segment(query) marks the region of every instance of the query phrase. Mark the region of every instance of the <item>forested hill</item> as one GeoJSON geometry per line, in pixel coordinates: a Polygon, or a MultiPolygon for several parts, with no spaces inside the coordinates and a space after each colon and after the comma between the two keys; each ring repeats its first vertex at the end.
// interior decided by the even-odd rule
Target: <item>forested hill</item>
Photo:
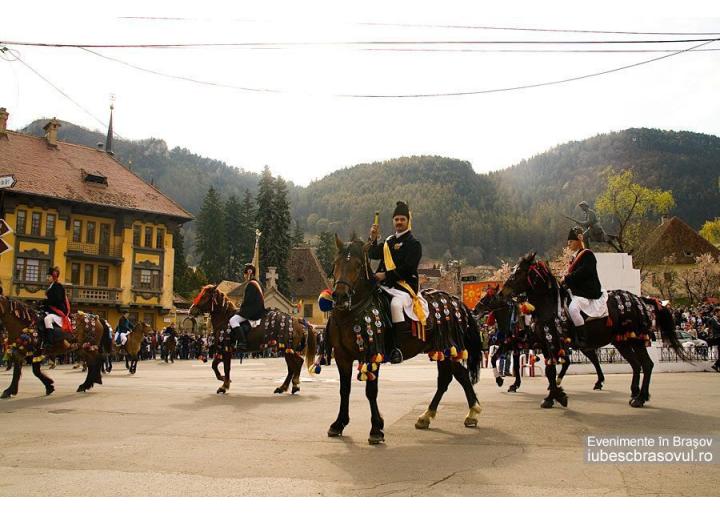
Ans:
{"type": "MultiPolygon", "coordinates": [[[[469,163],[447,157],[429,156],[402,157],[388,161],[362,164],[337,171],[303,188],[288,184],[292,213],[309,235],[328,229],[347,238],[354,229],[364,236],[372,221],[374,211],[381,210],[381,228],[385,234],[391,230],[390,216],[396,200],[408,200],[413,212],[413,231],[423,243],[425,256],[437,258],[450,255],[476,263],[497,263],[500,258],[512,258],[531,249],[549,253],[562,245],[569,226],[561,214],[580,215],[575,206],[581,200],[594,201],[606,183],[606,167],[635,169],[638,181],[644,185],[672,190],[676,203],[673,213],[697,228],[720,212],[720,138],[704,134],[646,129],[630,129],[561,145],[509,168],[486,174],[476,174],[469,163]]],[[[259,175],[196,155],[183,148],[169,149],[164,141],[156,139],[129,141],[115,139],[113,149],[118,159],[147,181],[153,180],[156,186],[191,212],[197,213],[210,184],[227,197],[231,192],[240,195],[247,189],[255,194],[259,175]]],[[[105,136],[62,121],[59,139],[94,147],[105,136]]],[[[27,132],[39,135],[46,120],[38,120],[26,128],[27,132]]],[[[192,228],[186,238],[189,245],[193,239],[192,228]]]]}

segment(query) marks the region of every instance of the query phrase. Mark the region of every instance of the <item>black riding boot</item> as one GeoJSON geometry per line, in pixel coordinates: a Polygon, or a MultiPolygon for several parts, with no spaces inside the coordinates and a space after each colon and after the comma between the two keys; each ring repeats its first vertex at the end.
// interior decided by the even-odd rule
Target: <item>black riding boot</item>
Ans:
{"type": "Polygon", "coordinates": [[[390,364],[398,364],[402,362],[404,358],[399,346],[399,341],[403,338],[407,337],[410,333],[409,321],[398,322],[393,324],[393,335],[390,341],[390,364]]]}
{"type": "Polygon", "coordinates": [[[242,326],[238,326],[231,330],[231,339],[237,351],[242,352],[247,352],[247,341],[246,337],[245,332],[242,326]]]}
{"type": "Polygon", "coordinates": [[[54,340],[54,329],[46,329],[41,332],[41,349],[44,351],[49,351],[53,344],[54,340]]]}
{"type": "Polygon", "coordinates": [[[586,324],[581,326],[575,326],[576,336],[576,342],[578,346],[582,347],[586,347],[588,343],[587,337],[586,324]]]}

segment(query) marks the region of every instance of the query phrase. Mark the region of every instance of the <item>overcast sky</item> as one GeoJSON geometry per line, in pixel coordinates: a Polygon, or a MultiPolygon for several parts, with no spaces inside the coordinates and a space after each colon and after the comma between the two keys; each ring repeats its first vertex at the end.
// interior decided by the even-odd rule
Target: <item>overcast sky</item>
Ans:
{"type": "Polygon", "coordinates": [[[342,95],[394,95],[464,93],[556,81],[606,71],[670,54],[666,53],[603,53],[596,50],[683,50],[703,41],[662,44],[435,44],[431,42],[658,40],[720,38],[720,7],[709,2],[496,2],[371,2],[156,2],[3,2],[0,40],[15,53],[0,61],[0,105],[10,110],[10,128],[17,129],[40,117],[54,116],[94,129],[105,130],[111,93],[115,95],[115,131],[130,139],[155,137],[254,172],[264,167],[302,185],[345,166],[408,155],[435,154],[467,160],[480,173],[509,166],[558,144],[616,130],[639,126],[720,134],[720,42],[711,42],[700,49],[613,73],[557,85],[499,93],[411,98],[355,98],[342,95]],[[258,46],[186,48],[180,49],[96,48],[97,55],[79,48],[41,48],[8,43],[22,41],[81,44],[266,43],[258,46]],[[439,27],[443,25],[648,32],[709,32],[717,35],[641,35],[493,30],[439,27]],[[107,58],[166,74],[234,86],[215,87],[148,73],[107,58]],[[540,53],[536,50],[589,50],[593,53],[540,53]],[[75,104],[30,70],[28,65],[71,98],[75,104]],[[496,52],[510,49],[536,52],[496,52]]]}

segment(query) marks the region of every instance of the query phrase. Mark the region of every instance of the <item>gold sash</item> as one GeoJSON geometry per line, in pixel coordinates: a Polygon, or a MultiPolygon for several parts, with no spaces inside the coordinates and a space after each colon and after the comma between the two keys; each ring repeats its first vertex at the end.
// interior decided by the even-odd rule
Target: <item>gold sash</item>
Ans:
{"type": "MultiPolygon", "coordinates": [[[[413,302],[413,311],[420,322],[420,334],[417,335],[420,339],[425,340],[425,333],[426,317],[419,297],[405,280],[398,280],[396,283],[409,293],[413,302]]],[[[386,271],[392,271],[396,269],[396,266],[392,257],[388,242],[386,241],[383,248],[384,256],[384,263],[386,271]]]]}

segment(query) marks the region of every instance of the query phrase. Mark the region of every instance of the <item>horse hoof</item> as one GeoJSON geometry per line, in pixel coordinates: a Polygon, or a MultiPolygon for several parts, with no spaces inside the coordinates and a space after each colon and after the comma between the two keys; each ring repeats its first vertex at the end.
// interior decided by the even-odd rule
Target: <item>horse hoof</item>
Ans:
{"type": "Polygon", "coordinates": [[[430,420],[429,418],[419,417],[415,424],[415,428],[420,430],[424,429],[428,429],[430,425],[430,420]]]}
{"type": "Polygon", "coordinates": [[[464,421],[464,426],[469,428],[473,428],[477,426],[478,422],[478,417],[482,410],[481,405],[477,401],[470,409],[464,421]]]}
{"type": "Polygon", "coordinates": [[[55,390],[55,388],[53,384],[48,384],[50,385],[46,386],[46,396],[48,396],[52,394],[55,390]]]}
{"type": "Polygon", "coordinates": [[[371,445],[376,445],[384,442],[384,435],[382,431],[378,432],[380,433],[370,433],[370,435],[368,439],[368,443],[371,445]]]}
{"type": "Polygon", "coordinates": [[[547,408],[545,409],[552,408],[553,408],[554,404],[554,402],[553,400],[549,398],[545,398],[543,402],[540,404],[541,408],[547,408]]]}
{"type": "Polygon", "coordinates": [[[9,390],[5,390],[0,397],[0,398],[5,399],[10,398],[11,396],[11,394],[9,390]]]}
{"type": "Polygon", "coordinates": [[[518,387],[517,386],[513,384],[508,388],[508,392],[514,393],[517,392],[518,387]]]}
{"type": "Polygon", "coordinates": [[[226,389],[223,387],[221,387],[217,389],[216,394],[224,394],[226,393],[226,389]]]}
{"type": "Polygon", "coordinates": [[[274,394],[281,394],[285,392],[282,388],[278,387],[274,390],[274,394]]]}
{"type": "Polygon", "coordinates": [[[466,418],[464,421],[464,426],[468,428],[473,428],[477,427],[478,421],[477,419],[473,418],[466,418]]]}
{"type": "Polygon", "coordinates": [[[82,385],[81,385],[77,388],[76,392],[86,392],[88,388],[82,385]]]}
{"type": "Polygon", "coordinates": [[[498,376],[495,380],[498,387],[502,387],[504,381],[503,378],[498,376]]]}
{"type": "Polygon", "coordinates": [[[332,424],[327,433],[328,437],[338,437],[342,435],[344,427],[344,426],[345,425],[333,423],[335,424],[332,424]]]}
{"type": "Polygon", "coordinates": [[[291,392],[293,395],[300,391],[300,388],[296,386],[293,386],[291,392]]]}
{"type": "Polygon", "coordinates": [[[630,400],[630,406],[634,408],[640,408],[644,406],[645,401],[642,399],[638,397],[637,397],[630,400]]]}
{"type": "Polygon", "coordinates": [[[561,378],[557,378],[556,382],[557,386],[560,386],[562,382],[563,379],[561,378]]]}
{"type": "Polygon", "coordinates": [[[603,383],[601,382],[597,382],[594,386],[593,390],[602,390],[603,388],[603,383]]]}

